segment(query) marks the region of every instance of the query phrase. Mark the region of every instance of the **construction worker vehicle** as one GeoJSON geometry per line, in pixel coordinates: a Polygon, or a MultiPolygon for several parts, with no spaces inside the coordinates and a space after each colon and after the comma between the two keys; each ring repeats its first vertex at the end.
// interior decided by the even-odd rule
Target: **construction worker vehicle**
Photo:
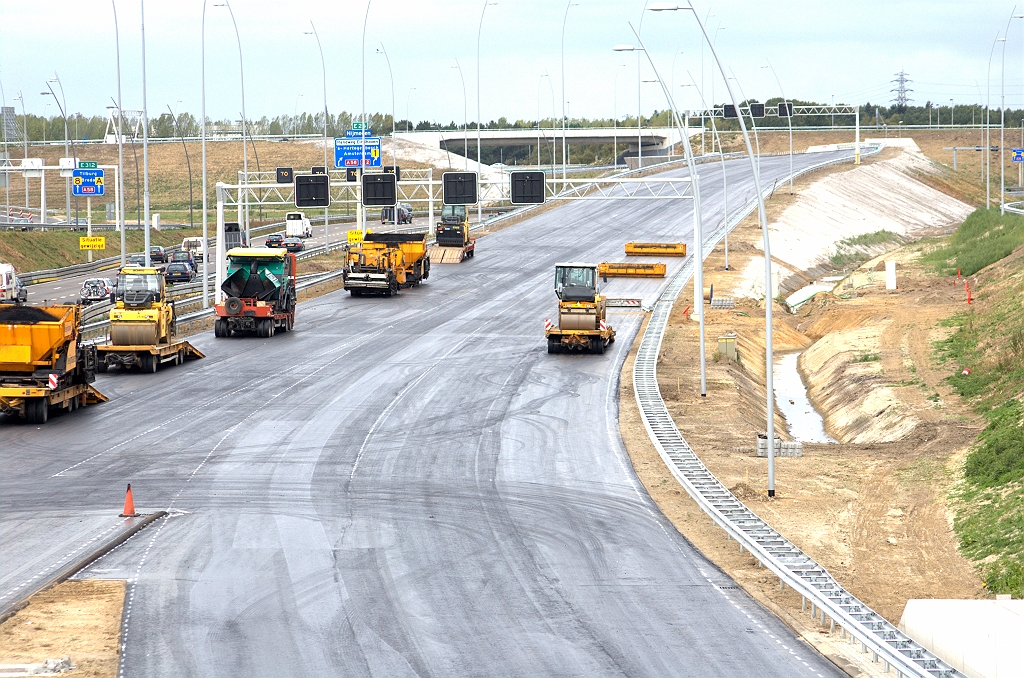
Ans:
{"type": "Polygon", "coordinates": [[[442,209],[441,220],[436,226],[436,246],[431,247],[429,255],[432,263],[460,263],[463,259],[474,257],[476,239],[470,236],[470,226],[465,205],[444,205],[442,209]]]}
{"type": "Polygon", "coordinates": [[[558,299],[558,321],[556,326],[549,318],[545,322],[545,335],[547,339],[548,352],[552,354],[571,351],[586,351],[602,355],[606,347],[615,341],[615,331],[606,321],[606,298],[601,295],[599,290],[597,265],[586,263],[558,263],[555,272],[555,292],[558,299]]]}
{"type": "Polygon", "coordinates": [[[344,271],[344,288],[354,296],[373,293],[393,296],[401,289],[414,287],[429,278],[430,264],[426,244],[427,232],[406,234],[396,233],[367,233],[361,242],[355,244],[349,249],[347,265],[344,271]]]}
{"type": "Polygon", "coordinates": [[[112,298],[114,305],[109,314],[110,330],[110,343],[96,346],[98,356],[97,371],[106,372],[111,366],[126,369],[137,366],[144,373],[154,373],[161,364],[181,364],[187,359],[197,359],[205,356],[185,340],[176,338],[175,311],[174,303],[167,299],[164,274],[155,267],[126,266],[119,273],[112,298]]]}
{"type": "Polygon", "coordinates": [[[260,337],[272,337],[278,331],[288,332],[294,328],[297,297],[296,284],[296,255],[279,248],[235,248],[227,251],[228,265],[225,281],[220,288],[228,297],[214,308],[218,317],[214,325],[215,337],[227,337],[244,332],[254,332],[260,337]]]}
{"type": "Polygon", "coordinates": [[[85,405],[108,400],[90,385],[95,380],[97,353],[93,346],[81,342],[81,307],[75,304],[36,306],[17,304],[0,304],[0,413],[25,418],[30,424],[41,424],[47,421],[51,408],[61,408],[69,412],[85,405]]]}

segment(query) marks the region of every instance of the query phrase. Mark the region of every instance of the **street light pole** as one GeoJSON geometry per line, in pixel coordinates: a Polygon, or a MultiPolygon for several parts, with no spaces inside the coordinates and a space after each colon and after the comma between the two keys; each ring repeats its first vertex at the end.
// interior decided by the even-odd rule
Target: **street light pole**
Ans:
{"type": "MultiPolygon", "coordinates": [[[[317,43],[321,58],[323,85],[324,119],[324,166],[325,170],[329,175],[328,164],[328,116],[325,62],[321,44],[315,26],[310,19],[311,29],[311,33],[315,38],[317,43]]],[[[329,206],[325,208],[324,218],[325,234],[325,251],[329,253],[329,206]]]]}
{"type": "Polygon", "coordinates": [[[359,185],[358,190],[360,199],[357,205],[361,230],[364,237],[366,233],[365,209],[362,205],[362,177],[365,170],[366,154],[366,135],[367,137],[365,102],[365,43],[369,12],[372,4],[372,0],[368,0],[364,18],[361,47],[361,109],[362,123],[359,165],[359,185]]]}
{"type": "Polygon", "coordinates": [[[407,132],[411,132],[411,128],[410,107],[409,109],[411,96],[412,91],[416,90],[416,87],[410,87],[407,94],[407,132]]]}
{"type": "Polygon", "coordinates": [[[987,74],[986,118],[985,123],[985,146],[984,150],[985,158],[985,170],[984,174],[986,193],[986,209],[990,209],[991,205],[990,189],[991,181],[991,140],[990,123],[991,85],[991,67],[992,59],[996,45],[1000,41],[1005,42],[1005,38],[1000,38],[997,31],[996,37],[991,48],[987,74]]]}
{"type": "MultiPolygon", "coordinates": [[[[61,98],[63,102],[63,109],[58,101],[58,107],[62,112],[62,116],[64,120],[65,134],[65,157],[68,157],[69,151],[69,125],[67,117],[68,108],[64,91],[58,75],[54,71],[54,78],[48,80],[48,82],[56,82],[61,92],[61,98]]],[[[71,177],[65,177],[66,191],[66,220],[70,223],[71,201],[71,177]]],[[[49,93],[57,101],[56,93],[48,85],[49,93]]],[[[75,163],[74,168],[77,169],[77,154],[71,153],[75,163]]],[[[76,196],[76,228],[78,217],[78,201],[76,196]]]]}
{"type": "MultiPolygon", "coordinates": [[[[481,164],[481,95],[480,91],[481,87],[481,81],[480,72],[481,68],[480,51],[480,47],[483,21],[487,6],[498,4],[496,2],[484,0],[478,29],[477,44],[477,103],[478,107],[477,122],[477,154],[478,172],[481,164]]],[[[477,204],[478,208],[478,223],[482,223],[482,201],[478,200],[477,204]]]]}
{"type": "MultiPolygon", "coordinates": [[[[766,338],[766,412],[768,460],[768,497],[775,497],[774,464],[774,412],[772,328],[771,267],[771,257],[766,214],[759,176],[754,159],[754,152],[750,142],[743,116],[739,115],[738,120],[746,148],[753,176],[759,216],[762,230],[765,265],[766,338]]],[[[739,110],[737,101],[712,41],[692,4],[692,0],[687,0],[687,6],[667,5],[658,8],[664,10],[690,10],[695,18],[725,83],[732,104],[739,110]]]]}
{"type": "Polygon", "coordinates": [[[561,89],[562,111],[562,171],[563,186],[567,176],[566,167],[566,112],[565,101],[566,97],[565,88],[565,73],[564,46],[565,30],[567,22],[568,12],[571,6],[578,4],[570,0],[566,5],[561,34],[561,89]]]}
{"type": "Polygon", "coordinates": [[[613,91],[613,165],[616,169],[618,165],[617,142],[617,80],[620,69],[626,67],[626,64],[621,64],[616,69],[614,78],[613,91]]]}
{"type": "MultiPolygon", "coordinates": [[[[202,164],[202,218],[203,234],[201,251],[203,260],[203,308],[209,308],[209,278],[208,261],[209,257],[208,214],[207,163],[206,134],[206,118],[205,61],[205,13],[207,0],[203,0],[201,27],[201,142],[202,164]]],[[[223,259],[224,251],[223,233],[218,227],[217,244],[218,260],[223,259]]],[[[218,226],[222,223],[218,219],[218,226]]],[[[218,274],[218,283],[221,278],[218,274]]],[[[216,270],[220,271],[220,265],[216,270]]]]}
{"type": "MultiPolygon", "coordinates": [[[[118,124],[118,169],[117,180],[118,222],[117,226],[120,233],[120,263],[123,268],[126,262],[126,245],[124,203],[123,154],[123,115],[121,107],[121,79],[120,64],[119,31],[116,12],[116,3],[111,0],[114,20],[118,98],[117,102],[118,124]]],[[[206,303],[204,294],[204,308],[206,303]]]]}
{"type": "MultiPolygon", "coordinates": [[[[789,179],[790,189],[790,195],[794,194],[793,181],[793,147],[792,124],[792,111],[786,111],[790,113],[787,117],[789,132],[789,163],[790,175],[789,179]]],[[[789,102],[785,95],[783,88],[775,70],[768,59],[766,58],[767,66],[771,71],[776,80],[783,98],[783,103],[785,103],[788,110],[789,102]]]]}
{"type": "MultiPolygon", "coordinates": [[[[725,270],[730,270],[729,261],[728,234],[728,222],[729,218],[727,176],[724,152],[720,152],[720,163],[722,172],[723,190],[723,202],[724,212],[723,225],[725,230],[724,245],[725,262],[724,263],[725,270]]],[[[704,97],[691,73],[687,71],[693,87],[697,90],[700,97],[703,109],[707,110],[707,103],[704,97]]],[[[719,147],[721,150],[721,140],[718,133],[715,119],[712,115],[711,119],[713,144],[717,138],[719,147]]]]}
{"type": "Polygon", "coordinates": [[[468,171],[468,105],[467,101],[464,77],[457,57],[455,60],[456,64],[453,68],[457,69],[460,75],[464,97],[464,123],[463,127],[464,135],[464,169],[468,171]]]}
{"type": "Polygon", "coordinates": [[[146,59],[144,13],[144,0],[140,0],[141,36],[142,59],[141,63],[142,67],[143,117],[144,185],[143,199],[144,203],[144,262],[146,267],[151,266],[150,247],[150,198],[148,164],[148,113],[146,95],[146,59]]]}
{"type": "Polygon", "coordinates": [[[392,154],[393,166],[397,167],[395,143],[395,109],[394,82],[389,58],[382,42],[380,47],[377,51],[385,56],[389,72],[389,79],[391,84],[392,102],[392,119],[393,124],[392,137],[392,154]]]}
{"type": "MultiPolygon", "coordinates": [[[[18,95],[13,101],[20,101],[22,105],[23,111],[24,135],[23,134],[24,148],[24,158],[28,159],[28,133],[27,116],[23,94],[21,90],[19,90],[18,95]]],[[[29,208],[29,191],[28,180],[24,178],[25,190],[25,207],[27,211],[29,208]]]]}
{"type": "Polygon", "coordinates": [[[243,157],[243,187],[239,192],[239,196],[244,196],[244,215],[246,239],[246,244],[250,244],[249,197],[247,189],[248,180],[247,157],[247,125],[245,105],[244,74],[243,56],[237,24],[229,0],[225,0],[223,4],[217,6],[224,6],[228,8],[236,36],[239,55],[241,102],[243,157]]]}
{"type": "MultiPolygon", "coordinates": [[[[688,134],[684,133],[684,152],[687,162],[687,167],[690,178],[694,213],[693,217],[695,250],[694,275],[694,311],[699,321],[699,353],[700,363],[701,397],[706,397],[705,321],[703,294],[703,243],[702,214],[699,189],[699,182],[688,134]]],[[[639,46],[632,49],[643,53],[655,75],[655,80],[661,87],[677,125],[684,126],[680,120],[673,98],[659,74],[651,56],[643,43],[638,30],[629,23],[631,29],[636,37],[639,46]]],[[[617,51],[628,51],[618,46],[617,51]]]]}

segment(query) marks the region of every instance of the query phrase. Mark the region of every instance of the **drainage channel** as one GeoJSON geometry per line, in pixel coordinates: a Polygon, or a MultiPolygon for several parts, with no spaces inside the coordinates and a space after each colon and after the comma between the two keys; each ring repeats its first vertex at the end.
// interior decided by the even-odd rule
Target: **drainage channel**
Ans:
{"type": "Polygon", "coordinates": [[[790,353],[775,356],[773,370],[773,384],[777,403],[787,422],[787,430],[793,440],[808,443],[833,443],[837,442],[826,433],[822,416],[814,407],[809,400],[806,387],[798,369],[798,360],[800,353],[790,353]]]}

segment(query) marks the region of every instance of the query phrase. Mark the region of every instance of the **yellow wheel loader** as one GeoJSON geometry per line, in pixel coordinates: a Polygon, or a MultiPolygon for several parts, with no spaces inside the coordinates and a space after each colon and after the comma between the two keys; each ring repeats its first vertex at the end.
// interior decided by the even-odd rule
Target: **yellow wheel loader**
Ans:
{"type": "Polygon", "coordinates": [[[597,265],[586,263],[558,263],[555,269],[555,291],[558,298],[558,318],[557,325],[549,319],[545,321],[545,334],[548,346],[548,352],[552,354],[571,351],[581,351],[603,354],[606,347],[615,341],[615,332],[606,320],[606,300],[599,291],[597,265]]]}

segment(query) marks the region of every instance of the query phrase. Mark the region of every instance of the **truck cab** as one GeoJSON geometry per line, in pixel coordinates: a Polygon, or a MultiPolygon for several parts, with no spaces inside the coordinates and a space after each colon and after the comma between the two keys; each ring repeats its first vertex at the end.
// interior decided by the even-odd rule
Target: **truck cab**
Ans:
{"type": "Polygon", "coordinates": [[[594,302],[600,291],[598,284],[597,266],[593,264],[570,263],[556,265],[555,284],[556,295],[560,301],[581,301],[594,302]]]}
{"type": "Polygon", "coordinates": [[[290,212],[286,214],[286,222],[285,237],[291,237],[308,238],[312,236],[312,228],[310,220],[301,212],[290,212]]]}
{"type": "Polygon", "coordinates": [[[13,265],[0,263],[0,303],[25,303],[27,299],[27,291],[20,281],[13,265]]]}

